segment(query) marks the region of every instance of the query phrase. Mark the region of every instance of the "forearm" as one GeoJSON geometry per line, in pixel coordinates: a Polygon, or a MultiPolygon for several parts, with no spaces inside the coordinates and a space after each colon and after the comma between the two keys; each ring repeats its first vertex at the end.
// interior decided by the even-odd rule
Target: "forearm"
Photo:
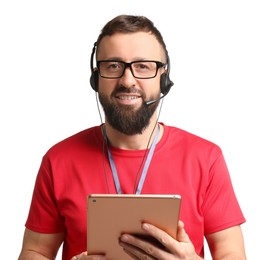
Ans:
{"type": "Polygon", "coordinates": [[[18,259],[19,260],[54,260],[55,258],[56,257],[50,258],[49,258],[41,254],[34,251],[25,251],[21,253],[18,259]]]}
{"type": "Polygon", "coordinates": [[[56,257],[61,244],[64,238],[64,233],[46,234],[35,232],[28,229],[25,230],[25,231],[22,249],[20,254],[18,260],[54,260],[56,257]]]}

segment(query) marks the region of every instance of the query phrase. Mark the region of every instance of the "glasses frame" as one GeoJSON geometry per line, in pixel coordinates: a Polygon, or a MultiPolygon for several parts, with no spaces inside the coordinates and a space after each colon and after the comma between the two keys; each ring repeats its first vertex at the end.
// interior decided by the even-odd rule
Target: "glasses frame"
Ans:
{"type": "Polygon", "coordinates": [[[159,61],[153,60],[139,60],[130,62],[126,62],[117,60],[100,60],[96,61],[99,76],[103,78],[112,79],[116,79],[120,78],[124,75],[126,68],[130,68],[130,70],[134,78],[141,79],[148,79],[155,78],[158,72],[159,68],[163,67],[164,69],[167,65],[168,64],[159,61]],[[137,77],[135,76],[132,68],[132,64],[136,63],[140,63],[138,62],[154,62],[156,65],[156,71],[154,76],[148,77],[137,77]],[[100,67],[100,63],[102,62],[116,62],[120,63],[124,65],[124,68],[121,75],[116,77],[110,77],[104,76],[101,74],[100,67]]]}

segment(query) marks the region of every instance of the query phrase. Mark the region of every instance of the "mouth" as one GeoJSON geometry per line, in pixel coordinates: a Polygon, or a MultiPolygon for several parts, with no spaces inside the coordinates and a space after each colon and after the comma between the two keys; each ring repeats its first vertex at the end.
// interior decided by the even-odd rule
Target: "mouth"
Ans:
{"type": "Polygon", "coordinates": [[[115,99],[116,97],[118,103],[124,105],[133,105],[138,103],[139,100],[139,103],[141,99],[141,95],[135,94],[131,93],[133,94],[122,93],[115,96],[115,99]]]}
{"type": "Polygon", "coordinates": [[[126,95],[117,95],[116,98],[122,100],[132,100],[137,99],[142,97],[139,95],[140,96],[136,95],[128,95],[124,94],[126,95]]]}

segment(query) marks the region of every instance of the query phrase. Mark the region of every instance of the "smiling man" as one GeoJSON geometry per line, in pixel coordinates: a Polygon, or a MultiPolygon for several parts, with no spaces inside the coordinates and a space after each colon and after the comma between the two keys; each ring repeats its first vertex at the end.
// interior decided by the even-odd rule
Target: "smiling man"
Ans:
{"type": "Polygon", "coordinates": [[[182,202],[176,240],[162,230],[148,223],[140,224],[145,232],[162,243],[162,247],[129,234],[123,234],[119,239],[119,244],[126,253],[126,259],[187,259],[194,260],[204,258],[204,237],[207,240],[213,259],[246,259],[242,232],[240,226],[245,220],[235,195],[228,170],[221,149],[216,144],[176,127],[166,125],[158,120],[159,113],[158,106],[169,92],[174,83],[169,78],[170,66],[168,53],[161,34],[151,21],[144,16],[121,15],[108,22],[102,30],[93,48],[91,59],[91,85],[99,99],[105,113],[105,122],[82,131],[56,144],[44,155],[37,178],[25,231],[22,250],[19,259],[54,259],[61,244],[63,243],[63,260],[106,259],[106,255],[88,255],[86,251],[86,196],[93,193],[154,194],[179,194],[182,198],[182,202]]]}

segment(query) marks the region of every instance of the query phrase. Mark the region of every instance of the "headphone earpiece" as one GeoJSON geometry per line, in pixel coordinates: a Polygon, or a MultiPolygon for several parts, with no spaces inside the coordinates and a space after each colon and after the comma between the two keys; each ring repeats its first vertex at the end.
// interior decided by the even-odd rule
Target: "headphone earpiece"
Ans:
{"type": "Polygon", "coordinates": [[[169,75],[170,73],[170,59],[168,55],[167,56],[167,71],[162,74],[160,80],[160,85],[161,93],[164,95],[168,94],[168,92],[169,92],[171,88],[174,84],[170,79],[169,75]]]}
{"type": "Polygon", "coordinates": [[[91,87],[92,87],[94,91],[98,92],[98,81],[99,75],[97,69],[96,71],[92,71],[91,78],[90,76],[90,81],[91,87]]]}
{"type": "Polygon", "coordinates": [[[169,74],[165,73],[164,73],[161,75],[160,82],[160,86],[161,92],[164,96],[165,95],[169,92],[171,88],[174,84],[171,80],[170,81],[169,74]]]}
{"type": "Polygon", "coordinates": [[[90,62],[91,72],[90,80],[90,84],[94,91],[98,92],[98,81],[99,75],[97,70],[93,68],[95,67],[93,65],[94,56],[96,48],[96,42],[95,42],[92,50],[90,62]]]}

